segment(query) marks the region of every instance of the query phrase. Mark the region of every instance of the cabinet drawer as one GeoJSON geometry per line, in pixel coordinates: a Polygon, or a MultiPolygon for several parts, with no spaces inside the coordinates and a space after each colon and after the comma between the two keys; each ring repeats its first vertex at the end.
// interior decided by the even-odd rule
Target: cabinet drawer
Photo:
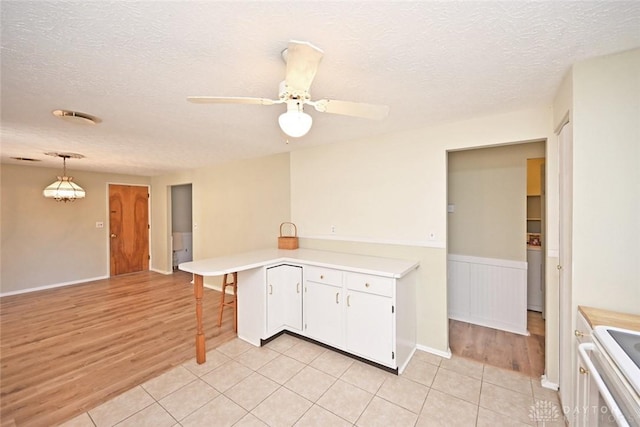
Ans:
{"type": "Polygon", "coordinates": [[[304,266],[304,274],[305,280],[326,284],[337,286],[342,286],[342,271],[326,268],[311,266],[304,266]]]}
{"type": "Polygon", "coordinates": [[[347,273],[346,276],[347,289],[357,291],[383,296],[392,297],[393,293],[394,279],[385,277],[356,273],[347,273]]]}

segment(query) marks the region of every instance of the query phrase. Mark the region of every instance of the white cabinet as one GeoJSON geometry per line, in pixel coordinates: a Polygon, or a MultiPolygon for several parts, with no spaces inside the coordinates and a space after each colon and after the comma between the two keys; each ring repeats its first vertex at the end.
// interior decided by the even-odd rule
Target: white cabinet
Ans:
{"type": "Polygon", "coordinates": [[[338,348],[342,348],[344,344],[343,323],[342,288],[315,282],[307,281],[305,285],[304,303],[305,311],[305,335],[318,341],[338,348]]]}
{"type": "Polygon", "coordinates": [[[238,337],[258,347],[277,334],[286,331],[314,340],[372,361],[401,373],[408,363],[416,347],[417,318],[416,313],[417,262],[406,260],[306,249],[286,250],[264,249],[256,251],[183,263],[179,269],[201,276],[220,276],[232,272],[238,272],[237,314],[238,318],[238,337]]]}
{"type": "Polygon", "coordinates": [[[271,336],[279,332],[284,329],[287,329],[298,332],[302,330],[302,267],[286,264],[267,268],[266,270],[267,316],[267,335],[271,336]]]}
{"type": "Polygon", "coordinates": [[[393,303],[394,279],[354,273],[346,273],[346,345],[347,351],[385,365],[393,365],[395,356],[394,342],[395,310],[393,303]]]}
{"type": "Polygon", "coordinates": [[[344,334],[343,325],[344,321],[343,304],[344,296],[342,278],[342,271],[332,269],[307,266],[305,270],[305,286],[304,299],[305,335],[323,343],[338,348],[344,348],[344,334]]]}
{"type": "Polygon", "coordinates": [[[406,362],[415,347],[415,321],[415,291],[412,274],[401,284],[401,300],[405,303],[403,316],[408,320],[402,324],[402,330],[398,329],[396,323],[396,299],[397,279],[367,274],[310,266],[305,266],[304,321],[304,335],[310,338],[339,349],[394,369],[406,362]],[[399,352],[405,357],[400,361],[397,356],[396,339],[397,335],[401,336],[402,348],[399,352]]]}

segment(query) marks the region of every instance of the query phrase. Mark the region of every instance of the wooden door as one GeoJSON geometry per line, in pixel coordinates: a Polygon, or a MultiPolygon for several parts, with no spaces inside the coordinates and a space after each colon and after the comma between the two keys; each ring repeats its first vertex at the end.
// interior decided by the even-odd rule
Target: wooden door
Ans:
{"type": "Polygon", "coordinates": [[[110,276],[148,270],[149,266],[149,254],[148,187],[144,186],[116,185],[109,185],[110,235],[110,276]]]}

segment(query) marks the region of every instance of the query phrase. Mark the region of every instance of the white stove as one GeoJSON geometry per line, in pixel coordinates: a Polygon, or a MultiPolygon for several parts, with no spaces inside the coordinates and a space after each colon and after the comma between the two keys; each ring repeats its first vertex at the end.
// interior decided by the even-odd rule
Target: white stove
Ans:
{"type": "Polygon", "coordinates": [[[597,377],[597,383],[601,393],[608,405],[619,426],[640,426],[640,331],[636,331],[606,326],[595,326],[593,334],[593,344],[581,344],[583,356],[590,359],[591,369],[597,377]],[[590,353],[592,357],[588,356],[585,350],[590,353]]]}
{"type": "Polygon", "coordinates": [[[638,395],[640,395],[640,331],[635,331],[612,327],[598,326],[594,329],[594,336],[615,363],[625,378],[630,384],[638,395]]]}

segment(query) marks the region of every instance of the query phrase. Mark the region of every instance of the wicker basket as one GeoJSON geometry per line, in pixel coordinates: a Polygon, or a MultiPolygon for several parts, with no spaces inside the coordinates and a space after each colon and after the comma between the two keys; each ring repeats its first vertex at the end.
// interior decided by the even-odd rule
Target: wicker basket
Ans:
{"type": "Polygon", "coordinates": [[[288,222],[283,222],[280,226],[280,235],[278,238],[278,249],[287,249],[289,250],[298,249],[298,245],[297,228],[294,223],[288,222]],[[286,225],[290,225],[290,231],[294,235],[284,235],[283,228],[286,225]]]}

